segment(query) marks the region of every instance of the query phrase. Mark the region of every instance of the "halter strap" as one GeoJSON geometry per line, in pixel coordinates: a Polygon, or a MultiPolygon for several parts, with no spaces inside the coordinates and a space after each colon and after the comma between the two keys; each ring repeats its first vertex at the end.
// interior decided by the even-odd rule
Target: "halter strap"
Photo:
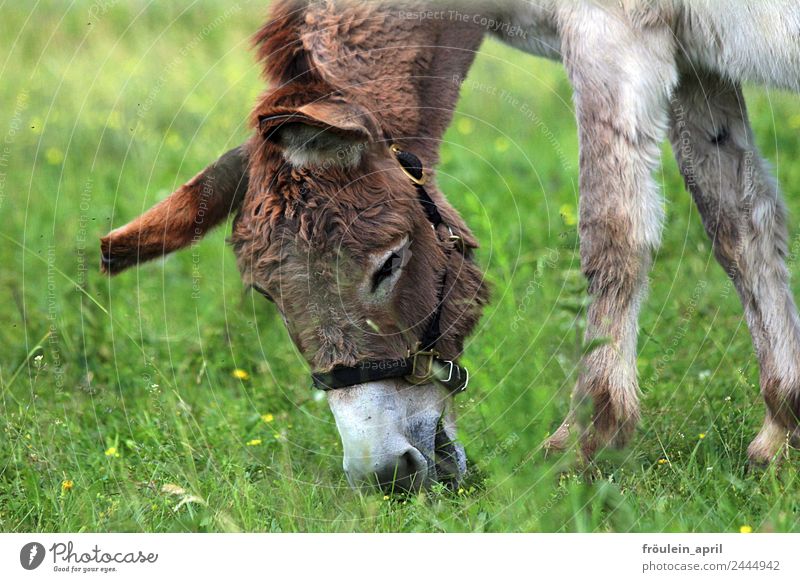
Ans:
{"type": "Polygon", "coordinates": [[[368,361],[352,367],[337,366],[328,372],[320,372],[312,374],[314,388],[325,391],[344,388],[364,383],[399,378],[404,378],[413,384],[425,384],[435,381],[446,387],[453,393],[465,392],[469,379],[469,373],[467,369],[455,362],[442,359],[433,353],[419,351],[409,357],[393,360],[368,361]]]}
{"type": "MultiPolygon", "coordinates": [[[[344,388],[367,382],[398,378],[403,378],[413,384],[424,384],[436,381],[454,393],[464,392],[469,380],[469,373],[465,368],[452,361],[442,359],[435,348],[442,335],[440,328],[441,317],[447,285],[447,271],[446,267],[439,281],[437,306],[418,342],[416,350],[404,359],[365,361],[353,366],[338,366],[327,372],[312,373],[312,382],[317,389],[326,390],[344,388]]],[[[442,225],[447,228],[449,242],[463,255],[465,250],[463,239],[443,219],[436,204],[424,187],[425,177],[422,162],[417,156],[392,144],[391,149],[404,172],[416,188],[418,199],[437,237],[442,225]]],[[[449,259],[450,246],[445,251],[449,259]]]]}

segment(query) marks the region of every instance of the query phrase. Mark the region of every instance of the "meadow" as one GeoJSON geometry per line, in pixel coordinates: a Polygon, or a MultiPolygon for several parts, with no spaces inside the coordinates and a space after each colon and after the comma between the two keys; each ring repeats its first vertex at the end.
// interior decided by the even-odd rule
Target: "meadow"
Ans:
{"type": "MultiPolygon", "coordinates": [[[[267,13],[262,2],[42,1],[4,5],[0,34],[0,531],[254,531],[719,532],[800,530],[800,457],[795,450],[781,466],[756,471],[747,467],[746,448],[760,426],[765,409],[758,390],[758,366],[736,293],[717,263],[666,143],[659,176],[667,219],[641,321],[639,366],[643,420],[631,446],[581,470],[571,455],[545,458],[535,449],[566,413],[578,366],[587,298],[577,250],[577,138],[569,85],[560,65],[530,57],[487,39],[466,83],[456,116],[443,145],[439,183],[483,244],[478,254],[494,296],[462,359],[474,375],[469,391],[458,399],[460,436],[471,462],[470,478],[455,492],[438,489],[409,498],[357,494],[348,488],[341,469],[341,445],[324,396],[311,390],[307,371],[271,303],[243,290],[223,226],[191,249],[108,280],[99,273],[98,237],[140,213],[248,135],[247,114],[263,86],[248,40],[267,13]]],[[[800,99],[792,95],[748,87],[748,104],[759,144],[779,177],[792,219],[790,269],[796,271],[800,241],[800,99]]]]}

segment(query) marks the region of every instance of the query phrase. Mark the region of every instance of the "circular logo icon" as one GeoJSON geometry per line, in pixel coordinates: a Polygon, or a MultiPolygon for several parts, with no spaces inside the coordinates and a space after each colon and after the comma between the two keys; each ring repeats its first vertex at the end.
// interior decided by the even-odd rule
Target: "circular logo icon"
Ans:
{"type": "Polygon", "coordinates": [[[37,542],[30,542],[23,546],[20,552],[20,562],[23,568],[27,570],[33,570],[40,566],[45,557],[45,549],[43,545],[37,542]]]}

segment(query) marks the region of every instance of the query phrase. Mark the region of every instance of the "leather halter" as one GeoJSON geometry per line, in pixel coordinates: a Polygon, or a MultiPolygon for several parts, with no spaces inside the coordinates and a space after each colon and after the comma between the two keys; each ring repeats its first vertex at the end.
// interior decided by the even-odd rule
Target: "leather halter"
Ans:
{"type": "MultiPolygon", "coordinates": [[[[402,378],[415,386],[435,382],[455,393],[465,392],[469,379],[469,374],[466,368],[453,361],[443,359],[435,347],[441,337],[440,323],[446,289],[447,268],[440,278],[437,308],[428,321],[427,327],[419,339],[413,353],[409,348],[408,357],[388,360],[369,360],[360,362],[354,366],[337,366],[327,372],[312,373],[313,386],[321,390],[329,390],[345,388],[360,384],[390,379],[402,378]]],[[[441,226],[447,228],[446,253],[448,259],[452,248],[456,249],[463,255],[465,251],[464,241],[443,219],[436,204],[425,189],[425,177],[422,163],[417,156],[392,144],[391,149],[403,171],[416,188],[418,200],[437,237],[441,226]]]]}

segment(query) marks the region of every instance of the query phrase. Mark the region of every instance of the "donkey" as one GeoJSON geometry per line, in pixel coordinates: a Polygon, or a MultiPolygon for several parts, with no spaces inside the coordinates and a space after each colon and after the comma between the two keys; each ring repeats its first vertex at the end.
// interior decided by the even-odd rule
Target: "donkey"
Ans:
{"type": "Polygon", "coordinates": [[[524,51],[562,61],[573,87],[580,142],[580,253],[592,303],[588,311],[587,339],[610,339],[583,358],[572,409],[585,400],[594,404],[590,422],[580,426],[572,412],[544,445],[558,451],[576,434],[587,459],[603,446],[625,446],[639,419],[636,355],[638,313],[644,297],[651,256],[660,239],[663,206],[653,176],[663,139],[668,137],[718,258],[740,295],[760,364],[762,393],[768,407],[763,427],[747,451],[752,462],[770,462],[787,441],[800,439],[800,322],[788,284],[786,215],[775,184],[754,143],[740,85],[745,81],[800,91],[800,7],[790,0],[572,0],[374,1],[344,0],[278,0],[254,41],[269,86],[251,113],[252,136],[153,208],[101,239],[102,269],[110,274],[197,242],[210,229],[235,213],[231,240],[244,283],[277,304],[293,341],[313,369],[315,385],[330,390],[328,400],[343,442],[345,471],[350,482],[415,489],[439,480],[458,482],[466,470],[464,452],[456,440],[451,395],[466,386],[467,374],[456,360],[489,297],[472,252],[478,242],[435,184],[438,147],[452,117],[460,86],[485,35],[493,34],[524,51]]]}

